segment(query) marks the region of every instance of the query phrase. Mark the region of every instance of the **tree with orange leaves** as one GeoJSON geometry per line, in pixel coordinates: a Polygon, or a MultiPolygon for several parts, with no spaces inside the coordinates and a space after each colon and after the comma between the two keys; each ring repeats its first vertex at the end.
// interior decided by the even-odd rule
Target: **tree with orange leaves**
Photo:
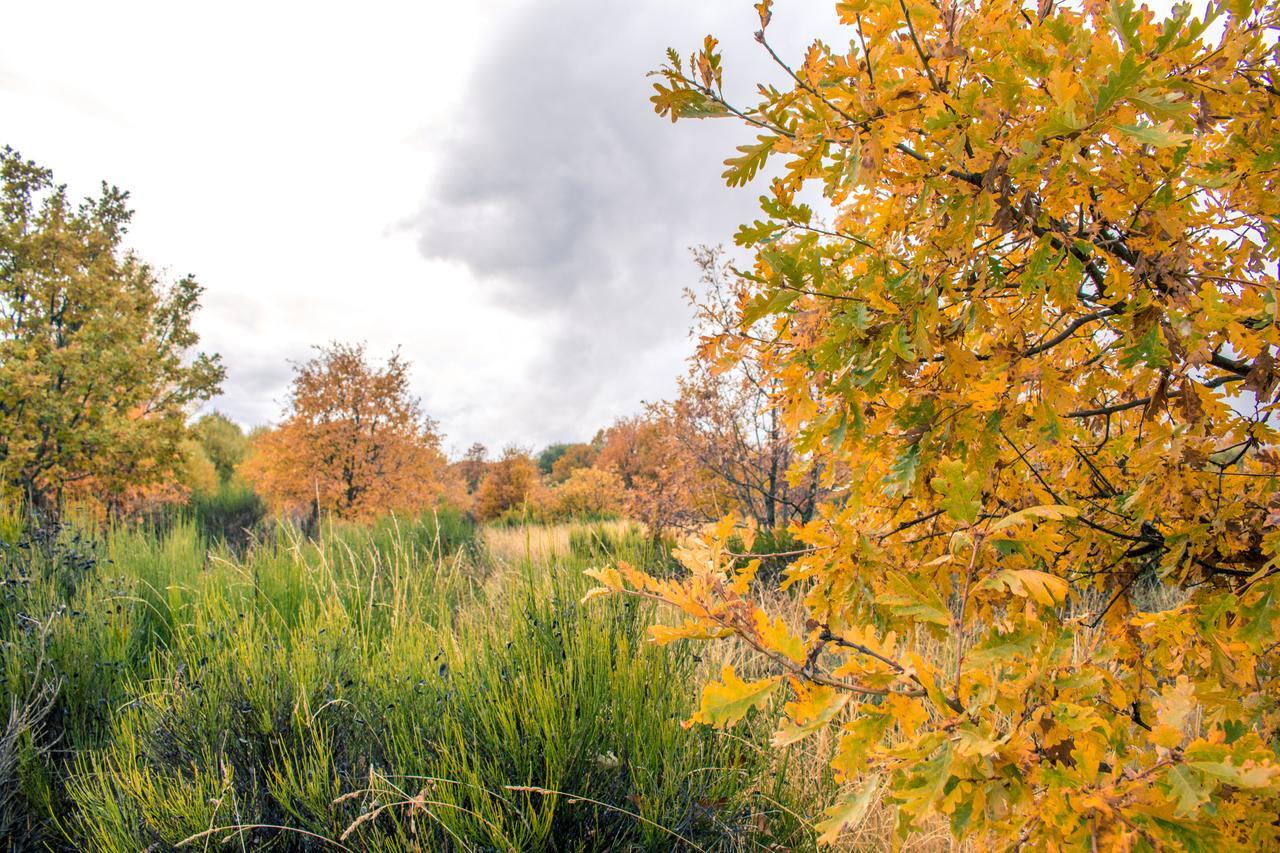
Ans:
{"type": "Polygon", "coordinates": [[[487,472],[476,493],[475,514],[482,519],[494,519],[508,512],[531,510],[536,514],[545,502],[545,488],[541,481],[537,464],[528,453],[518,447],[508,447],[499,460],[489,464],[487,472]]]}
{"type": "Polygon", "coordinates": [[[759,0],[757,40],[787,85],[759,85],[754,104],[727,101],[718,42],[710,36],[688,61],[671,50],[652,101],[670,119],[724,117],[746,124],[750,135],[723,173],[730,186],[749,184],[772,159],[779,167],[761,199],[761,218],[738,229],[736,241],[754,256],[729,329],[706,347],[720,364],[751,357],[781,386],[772,399],[808,454],[823,462],[832,495],[797,534],[806,551],[785,573],[802,615],[755,594],[757,560],[743,560],[733,541],[752,549],[751,527],[729,518],[678,553],[687,575],[653,578],[625,564],[593,572],[603,592],[625,592],[676,606],[685,621],[652,629],[655,641],[737,639],[756,659],[747,679],[729,667],[705,687],[692,722],[731,727],[754,710],[782,705],[773,747],[826,750],[840,793],[816,827],[824,844],[858,832],[877,802],[897,810],[900,838],[933,820],[951,830],[953,847],[1043,850],[1280,849],[1280,656],[1280,368],[1280,197],[1276,185],[1280,123],[1280,2],[1253,0],[1174,4],[1161,16],[1128,0],[844,1],[834,4],[843,37],[787,61],[771,41],[772,0],[759,0]]]}
{"type": "Polygon", "coordinates": [[[321,349],[316,357],[297,366],[285,418],[279,427],[259,435],[243,468],[244,476],[277,512],[331,512],[343,518],[366,519],[389,511],[417,511],[435,503],[440,496],[446,463],[435,421],[423,414],[418,399],[409,392],[409,364],[396,353],[380,368],[369,364],[364,345],[335,344],[321,349]]]}
{"type": "Polygon", "coordinates": [[[625,488],[627,514],[646,525],[654,538],[672,528],[687,527],[702,517],[695,506],[697,475],[676,439],[670,419],[652,413],[648,416],[621,418],[605,431],[602,445],[594,467],[616,473],[625,488]]]}
{"type": "Polygon", "coordinates": [[[565,481],[554,488],[551,494],[554,511],[558,517],[587,519],[615,516],[623,511],[625,490],[618,475],[612,471],[588,466],[573,468],[565,481]]]}

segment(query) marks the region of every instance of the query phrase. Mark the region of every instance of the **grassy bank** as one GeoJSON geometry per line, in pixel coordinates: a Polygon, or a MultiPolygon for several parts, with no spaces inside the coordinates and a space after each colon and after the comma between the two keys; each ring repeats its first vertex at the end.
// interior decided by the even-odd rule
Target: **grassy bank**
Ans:
{"type": "Polygon", "coordinates": [[[281,527],[243,548],[210,542],[193,523],[180,521],[162,533],[122,528],[91,537],[68,528],[53,540],[15,540],[12,526],[3,553],[2,661],[5,691],[15,709],[0,745],[1,829],[12,844],[102,850],[191,848],[276,849],[740,849],[808,844],[813,835],[795,815],[789,771],[758,749],[765,726],[726,733],[680,727],[698,694],[700,660],[692,650],[658,649],[643,640],[653,612],[633,600],[580,603],[585,568],[616,556],[642,564],[656,559],[645,539],[621,524],[491,531],[479,534],[457,518],[426,517],[363,528],[326,525],[315,542],[281,527]]]}

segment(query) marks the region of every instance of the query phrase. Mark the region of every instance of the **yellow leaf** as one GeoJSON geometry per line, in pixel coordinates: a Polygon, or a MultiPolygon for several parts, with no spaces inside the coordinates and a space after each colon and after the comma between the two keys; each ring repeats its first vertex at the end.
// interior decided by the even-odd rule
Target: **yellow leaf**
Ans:
{"type": "Polygon", "coordinates": [[[581,599],[580,603],[585,604],[595,599],[605,597],[614,594],[615,590],[605,587],[594,587],[587,591],[581,599]]]}
{"type": "Polygon", "coordinates": [[[686,639],[714,639],[723,638],[733,635],[732,630],[705,623],[687,620],[678,626],[654,625],[649,627],[649,637],[656,645],[666,645],[677,640],[686,639]]]}
{"type": "Polygon", "coordinates": [[[849,702],[851,694],[828,686],[796,683],[796,697],[785,706],[787,718],[773,737],[771,743],[777,749],[797,742],[827,725],[849,702]]]}
{"type": "Polygon", "coordinates": [[[761,708],[780,684],[780,676],[774,676],[752,682],[745,682],[736,675],[732,666],[725,666],[721,674],[721,682],[710,682],[704,687],[700,709],[685,723],[686,727],[697,722],[720,728],[731,726],[741,720],[752,707],[761,708]]]}
{"type": "Polygon", "coordinates": [[[752,559],[734,573],[731,587],[736,594],[744,595],[749,591],[751,583],[753,582],[760,567],[761,563],[761,559],[752,559]]]}
{"type": "Polygon", "coordinates": [[[605,568],[595,568],[584,570],[584,575],[598,581],[603,585],[591,589],[583,597],[581,602],[586,603],[596,598],[603,597],[612,593],[621,591],[625,588],[623,580],[617,569],[607,567],[605,568]]]}
{"type": "Polygon", "coordinates": [[[801,664],[805,662],[807,654],[803,640],[791,633],[785,621],[780,616],[772,620],[763,612],[757,611],[755,615],[755,626],[761,641],[765,647],[782,654],[794,663],[801,664]]]}
{"type": "Polygon", "coordinates": [[[1047,607],[1052,607],[1065,601],[1069,588],[1067,582],[1063,579],[1048,573],[1035,570],[1014,570],[1013,574],[1021,581],[1027,594],[1037,602],[1047,607]]]}
{"type": "Polygon", "coordinates": [[[1049,573],[1028,569],[1005,569],[997,572],[989,576],[976,586],[974,590],[994,590],[1005,589],[1016,596],[1027,597],[1046,607],[1052,607],[1065,601],[1070,587],[1065,580],[1049,573]]]}
{"type": "Polygon", "coordinates": [[[1080,513],[1075,508],[1063,505],[1042,505],[1025,508],[993,523],[989,528],[989,532],[994,533],[999,532],[1020,524],[1026,523],[1035,519],[1058,520],[1077,517],[1080,513]]]}
{"type": "Polygon", "coordinates": [[[1181,732],[1196,705],[1195,688],[1186,675],[1179,675],[1174,684],[1165,686],[1160,695],[1153,703],[1159,723],[1181,732]]]}

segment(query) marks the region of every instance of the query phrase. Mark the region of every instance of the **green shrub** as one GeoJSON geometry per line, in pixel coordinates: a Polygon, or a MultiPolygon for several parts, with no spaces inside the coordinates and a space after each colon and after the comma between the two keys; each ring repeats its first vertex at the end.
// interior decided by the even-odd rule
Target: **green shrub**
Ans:
{"type": "Polygon", "coordinates": [[[212,542],[225,542],[238,548],[246,545],[253,532],[258,529],[266,514],[266,508],[262,499],[248,485],[237,479],[221,482],[216,492],[208,493],[194,492],[189,502],[188,510],[197,528],[206,539],[212,542]]]}
{"type": "MultiPolygon", "coordinates": [[[[583,568],[614,555],[640,564],[651,557],[645,536],[602,531],[576,539],[567,558],[497,570],[484,562],[472,527],[459,515],[439,513],[410,521],[388,519],[371,526],[326,524],[312,541],[286,525],[267,528],[243,554],[207,541],[196,523],[179,520],[163,538],[144,529],[119,527],[94,540],[64,529],[43,549],[6,547],[3,567],[29,582],[8,585],[0,616],[6,694],[25,697],[40,682],[59,685],[56,700],[0,793],[16,804],[7,840],[14,846],[106,850],[167,849],[212,827],[237,826],[202,840],[269,849],[321,849],[313,835],[344,842],[352,849],[672,849],[682,837],[707,849],[736,847],[758,829],[757,782],[767,774],[754,728],[743,739],[678,725],[693,709],[696,657],[645,641],[650,609],[627,600],[581,607],[583,568]]],[[[771,822],[777,839],[791,837],[798,826],[785,815],[771,822]]]]}

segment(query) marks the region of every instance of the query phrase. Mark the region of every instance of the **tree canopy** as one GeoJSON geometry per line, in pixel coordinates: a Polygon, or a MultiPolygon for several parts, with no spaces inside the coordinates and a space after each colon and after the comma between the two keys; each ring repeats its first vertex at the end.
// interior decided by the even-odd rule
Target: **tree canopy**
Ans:
{"type": "Polygon", "coordinates": [[[704,344],[714,360],[753,359],[778,383],[772,402],[823,471],[832,495],[798,533],[809,551],[787,572],[786,585],[804,596],[803,620],[763,610],[750,588],[756,562],[734,557],[728,543],[751,534],[730,519],[681,552],[689,577],[660,581],[626,566],[598,571],[603,591],[627,591],[676,604],[687,621],[654,630],[656,639],[736,637],[756,651],[760,677],[727,671],[706,689],[694,722],[729,726],[776,696],[787,700],[774,743],[780,749],[834,725],[842,734],[831,762],[845,792],[820,827],[831,842],[883,797],[899,809],[901,830],[940,814],[956,836],[1047,848],[1174,847],[1269,849],[1280,843],[1273,815],[1280,790],[1276,629],[1280,629],[1280,462],[1274,425],[1277,387],[1280,127],[1276,2],[1255,0],[1176,5],[1166,19],[1129,2],[847,0],[834,5],[848,42],[814,44],[793,64],[769,40],[773,3],[762,0],[757,40],[786,85],[761,85],[752,105],[727,100],[718,43],[712,36],[687,60],[670,51],[652,100],[668,118],[730,117],[754,134],[725,165],[731,187],[770,175],[759,218],[736,232],[737,245],[751,253],[732,327],[704,344]]]}
{"type": "Polygon", "coordinates": [[[202,288],[189,276],[166,288],[154,270],[122,247],[131,214],[124,191],[104,185],[99,196],[74,205],[50,172],[6,147],[0,154],[0,473],[5,485],[39,509],[54,510],[70,489],[110,499],[170,478],[184,462],[181,447],[191,406],[216,394],[224,373],[217,357],[190,351],[199,341],[192,323],[202,288]]]}
{"type": "Polygon", "coordinates": [[[255,437],[250,454],[242,466],[244,476],[275,510],[296,513],[332,512],[343,518],[367,519],[391,511],[419,511],[434,504],[441,493],[446,464],[436,423],[422,412],[418,399],[409,392],[409,364],[396,353],[381,367],[370,364],[364,345],[333,344],[322,348],[312,360],[296,365],[289,401],[282,424],[255,437]]]}
{"type": "Polygon", "coordinates": [[[191,429],[208,459],[214,467],[221,482],[225,483],[229,481],[247,454],[249,447],[249,440],[239,425],[221,413],[216,411],[199,417],[191,429]]]}

